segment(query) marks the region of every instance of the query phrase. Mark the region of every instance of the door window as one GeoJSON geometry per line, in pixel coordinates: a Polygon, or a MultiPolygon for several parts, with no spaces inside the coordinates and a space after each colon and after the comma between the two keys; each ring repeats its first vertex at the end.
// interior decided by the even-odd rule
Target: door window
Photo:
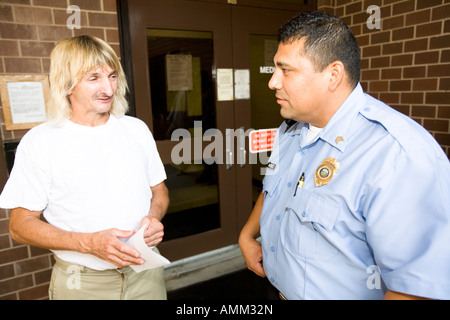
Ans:
{"type": "MultiPolygon", "coordinates": [[[[215,92],[213,82],[214,63],[213,48],[213,32],[208,32],[162,29],[147,29],[147,41],[150,82],[150,88],[153,122],[153,134],[156,141],[171,140],[173,131],[185,130],[183,137],[194,137],[194,128],[201,124],[202,134],[205,130],[216,127],[215,104],[215,92]]],[[[168,211],[163,221],[165,228],[165,240],[170,240],[220,228],[220,214],[218,190],[218,177],[217,164],[207,164],[202,161],[186,163],[172,159],[172,163],[165,165],[167,176],[166,184],[169,190],[170,204],[168,211]]]]}

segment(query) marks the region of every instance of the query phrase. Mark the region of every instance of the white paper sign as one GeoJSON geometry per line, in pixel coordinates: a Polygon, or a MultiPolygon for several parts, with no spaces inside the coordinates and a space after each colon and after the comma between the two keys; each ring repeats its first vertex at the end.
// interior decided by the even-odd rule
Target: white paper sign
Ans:
{"type": "Polygon", "coordinates": [[[249,99],[250,97],[250,71],[247,69],[239,69],[234,71],[235,93],[234,92],[235,98],[236,99],[249,99]]]}
{"type": "Polygon", "coordinates": [[[141,258],[145,259],[145,263],[141,265],[131,265],[131,268],[138,273],[145,270],[163,266],[170,263],[170,261],[161,255],[158,254],[151,249],[154,247],[148,247],[144,240],[144,232],[147,226],[145,225],[139,229],[133,236],[129,238],[126,244],[135,249],[141,254],[141,258]]]}
{"type": "Polygon", "coordinates": [[[220,68],[222,69],[217,69],[217,97],[218,101],[229,101],[234,99],[233,80],[233,69],[220,68]]]}
{"type": "Polygon", "coordinates": [[[166,55],[166,71],[168,91],[188,91],[193,89],[192,72],[192,55],[186,55],[176,54],[174,55],[166,55]]]}
{"type": "Polygon", "coordinates": [[[12,122],[13,124],[20,123],[27,123],[42,122],[46,121],[46,116],[45,103],[42,82],[30,82],[22,81],[20,82],[8,82],[7,87],[10,105],[12,122]]]}

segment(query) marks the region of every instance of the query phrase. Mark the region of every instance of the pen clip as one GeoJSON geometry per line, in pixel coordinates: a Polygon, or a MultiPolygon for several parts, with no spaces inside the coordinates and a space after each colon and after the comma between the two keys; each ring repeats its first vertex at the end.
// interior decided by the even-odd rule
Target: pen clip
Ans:
{"type": "Polygon", "coordinates": [[[302,188],[304,184],[304,172],[302,172],[302,174],[295,189],[294,196],[295,198],[298,188],[302,188]]]}

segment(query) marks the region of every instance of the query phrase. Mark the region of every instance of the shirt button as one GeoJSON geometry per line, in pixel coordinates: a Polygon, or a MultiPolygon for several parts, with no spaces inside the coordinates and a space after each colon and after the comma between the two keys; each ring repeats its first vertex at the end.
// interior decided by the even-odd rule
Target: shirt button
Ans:
{"type": "Polygon", "coordinates": [[[302,213],[302,217],[306,217],[307,215],[306,211],[303,211],[302,213]]]}
{"type": "Polygon", "coordinates": [[[273,282],[276,280],[272,277],[270,277],[270,281],[273,282]]]}
{"type": "Polygon", "coordinates": [[[271,246],[270,250],[272,251],[270,252],[275,252],[275,247],[273,246],[271,246]]]}
{"type": "Polygon", "coordinates": [[[276,218],[277,221],[279,221],[281,217],[279,216],[281,215],[277,215],[276,218]]]}
{"type": "Polygon", "coordinates": [[[292,185],[292,183],[290,182],[288,182],[287,186],[289,189],[292,185]]]}

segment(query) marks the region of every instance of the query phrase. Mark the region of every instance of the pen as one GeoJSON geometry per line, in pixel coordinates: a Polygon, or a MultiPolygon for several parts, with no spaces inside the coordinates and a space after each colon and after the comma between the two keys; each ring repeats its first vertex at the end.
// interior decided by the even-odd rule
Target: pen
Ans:
{"type": "Polygon", "coordinates": [[[296,196],[297,190],[298,188],[302,188],[304,184],[304,172],[303,172],[298,182],[298,184],[295,190],[294,197],[296,196]]]}

